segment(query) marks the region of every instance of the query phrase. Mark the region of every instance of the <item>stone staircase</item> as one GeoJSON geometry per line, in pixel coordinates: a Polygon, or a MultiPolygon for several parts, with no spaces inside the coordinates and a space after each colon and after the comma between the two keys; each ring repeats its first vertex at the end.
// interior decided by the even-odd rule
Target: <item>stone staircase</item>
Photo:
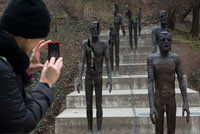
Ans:
{"type": "MultiPolygon", "coordinates": [[[[151,29],[146,28],[142,32],[142,36],[140,41],[139,39],[139,55],[132,55],[130,56],[127,52],[130,50],[128,46],[123,37],[121,37],[120,52],[120,71],[119,69],[120,76],[118,77],[113,76],[113,89],[111,93],[105,87],[107,80],[107,76],[105,64],[103,67],[103,100],[102,104],[103,108],[103,123],[102,128],[103,134],[155,134],[155,125],[152,124],[149,115],[150,110],[149,106],[147,84],[147,65],[146,61],[147,57],[151,52],[151,29]],[[128,63],[128,55],[130,59],[130,66],[128,63]],[[130,80],[132,83],[132,89],[130,89],[130,80]],[[128,68],[130,69],[131,75],[129,75],[128,68]],[[134,102],[134,108],[132,107],[134,102]]],[[[77,90],[66,96],[66,110],[56,117],[55,126],[55,134],[87,134],[87,128],[86,105],[84,83],[85,78],[83,75],[83,90],[78,95],[77,90]]],[[[182,98],[180,90],[176,80],[176,90],[177,112],[177,123],[176,134],[200,134],[200,104],[199,93],[191,89],[187,89],[190,108],[191,114],[190,122],[186,124],[185,117],[182,117],[182,98]]],[[[93,109],[94,115],[93,124],[95,132],[94,134],[96,134],[96,126],[95,93],[94,94],[93,103],[94,111],[93,109]]],[[[108,40],[108,31],[104,31],[100,34],[102,39],[108,40]]],[[[166,120],[165,122],[165,129],[166,127],[166,120]]],[[[187,80],[186,76],[183,77],[187,80]]],[[[166,134],[166,128],[165,131],[166,134]]]]}

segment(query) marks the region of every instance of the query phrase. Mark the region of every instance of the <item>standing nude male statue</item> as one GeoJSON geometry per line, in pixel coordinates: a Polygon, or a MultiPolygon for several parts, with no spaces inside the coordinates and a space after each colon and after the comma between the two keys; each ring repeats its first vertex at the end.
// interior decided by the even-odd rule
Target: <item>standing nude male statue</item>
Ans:
{"type": "Polygon", "coordinates": [[[137,24],[138,20],[138,16],[136,16],[135,20],[132,21],[133,25],[134,35],[134,41],[136,53],[137,56],[138,54],[138,31],[137,33],[138,29],[137,31],[138,26],[137,28],[138,22],[137,24]]]}
{"type": "Polygon", "coordinates": [[[141,26],[142,12],[142,8],[139,8],[139,12],[137,16],[138,16],[138,29],[139,31],[138,30],[139,34],[139,39],[141,36],[141,26]]]}
{"type": "Polygon", "coordinates": [[[129,43],[131,50],[132,53],[133,51],[133,42],[132,31],[133,27],[132,16],[132,12],[130,8],[129,8],[127,4],[125,7],[126,18],[127,16],[128,22],[129,36],[129,43]]]}
{"type": "Polygon", "coordinates": [[[92,22],[90,26],[91,36],[92,37],[87,40],[83,41],[82,46],[81,59],[79,67],[79,78],[77,87],[78,93],[82,87],[82,77],[84,70],[84,63],[86,59],[86,66],[85,87],[86,96],[87,110],[88,130],[88,134],[93,134],[92,122],[93,118],[92,101],[93,103],[93,87],[95,88],[96,102],[97,116],[97,124],[98,134],[102,134],[102,118],[103,114],[102,107],[102,77],[103,61],[105,56],[108,79],[107,86],[110,85],[110,93],[112,89],[112,84],[111,69],[110,65],[109,48],[107,43],[103,40],[99,40],[99,35],[101,30],[100,25],[98,22],[92,22]]]}
{"type": "Polygon", "coordinates": [[[160,21],[161,25],[153,28],[152,31],[152,42],[153,42],[152,46],[153,44],[152,49],[152,53],[158,52],[157,51],[158,37],[159,33],[163,31],[167,31],[167,23],[166,12],[167,11],[163,10],[161,11],[160,12],[160,21]]]}
{"type": "Polygon", "coordinates": [[[186,85],[184,80],[183,75],[180,59],[180,57],[175,53],[170,52],[171,48],[172,39],[171,38],[171,34],[166,31],[162,31],[158,36],[158,44],[160,51],[152,54],[148,56],[147,64],[148,78],[148,89],[150,108],[150,116],[151,120],[155,125],[156,123],[156,134],[163,134],[164,118],[164,112],[166,112],[167,118],[167,133],[170,134],[175,134],[176,120],[176,109],[175,88],[175,74],[177,74],[177,76],[183,100],[183,117],[185,112],[187,113],[186,121],[189,122],[190,113],[189,108],[187,94],[186,85]],[[154,88],[155,85],[155,90],[154,88]]]}
{"type": "MultiPolygon", "coordinates": [[[[120,38],[119,34],[120,26],[121,26],[124,38],[126,33],[125,32],[124,26],[123,19],[121,14],[119,14],[119,8],[117,4],[115,4],[115,8],[114,19],[114,30],[115,36],[114,40],[115,48],[115,55],[116,71],[116,76],[119,76],[119,54],[120,38]]],[[[110,52],[113,56],[113,50],[112,50],[110,52]]]]}

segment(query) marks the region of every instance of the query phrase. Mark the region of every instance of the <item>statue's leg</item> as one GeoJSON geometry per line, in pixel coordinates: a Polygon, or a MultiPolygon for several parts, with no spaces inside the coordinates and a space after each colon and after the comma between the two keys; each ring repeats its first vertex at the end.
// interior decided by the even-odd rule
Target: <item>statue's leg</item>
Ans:
{"type": "Polygon", "coordinates": [[[139,24],[139,37],[141,37],[141,24],[139,24]]]}
{"type": "Polygon", "coordinates": [[[86,96],[87,110],[86,109],[87,114],[88,126],[88,132],[89,132],[91,131],[92,133],[92,127],[93,113],[92,107],[93,95],[93,81],[91,77],[92,76],[90,76],[86,74],[85,85],[86,96]]]}
{"type": "Polygon", "coordinates": [[[102,118],[103,114],[102,105],[102,76],[98,76],[98,77],[95,81],[95,92],[96,102],[97,116],[97,129],[99,133],[101,132],[102,128],[102,118]]]}
{"type": "Polygon", "coordinates": [[[135,44],[136,54],[138,54],[138,39],[136,34],[135,36],[135,44]]]}
{"type": "Polygon", "coordinates": [[[176,120],[176,101],[174,96],[173,98],[168,100],[169,101],[167,107],[166,106],[167,112],[166,110],[167,116],[167,128],[168,134],[175,134],[176,120]]]}
{"type": "Polygon", "coordinates": [[[164,119],[164,106],[160,100],[161,99],[157,99],[155,102],[155,107],[157,111],[156,126],[156,134],[163,134],[163,133],[164,129],[163,131],[164,119]]]}
{"type": "Polygon", "coordinates": [[[112,73],[113,71],[113,44],[114,40],[111,36],[110,42],[108,43],[110,43],[109,46],[109,51],[110,57],[111,67],[112,73]]]}
{"type": "Polygon", "coordinates": [[[118,77],[119,73],[119,44],[120,40],[119,37],[120,39],[119,34],[120,33],[116,34],[115,41],[115,54],[116,68],[116,74],[118,77]]]}

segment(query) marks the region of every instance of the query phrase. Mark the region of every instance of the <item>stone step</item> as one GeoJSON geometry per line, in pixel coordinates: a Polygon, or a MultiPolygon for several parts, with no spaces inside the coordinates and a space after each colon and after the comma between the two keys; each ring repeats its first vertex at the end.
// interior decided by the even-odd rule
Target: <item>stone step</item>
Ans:
{"type": "MultiPolygon", "coordinates": [[[[147,73],[147,64],[145,63],[141,63],[137,64],[130,64],[130,74],[137,75],[146,75],[147,73]]],[[[127,64],[120,64],[119,71],[120,74],[125,75],[129,75],[129,71],[128,68],[129,70],[129,65],[127,64]]],[[[107,76],[107,71],[105,63],[103,66],[103,76],[107,76]]],[[[114,68],[114,74],[115,72],[115,66],[114,68]]],[[[84,75],[85,77],[85,72],[84,75]]]]}
{"type": "MultiPolygon", "coordinates": [[[[119,58],[119,64],[128,64],[128,58],[130,62],[130,64],[147,63],[147,59],[148,55],[146,54],[147,55],[143,55],[137,54],[139,55],[128,55],[130,56],[124,55],[119,55],[120,60],[119,58]]],[[[114,55],[114,60],[115,60],[115,56],[114,55]]],[[[104,63],[105,65],[105,61],[104,59],[104,63]]],[[[115,61],[114,62],[115,65],[115,61]]]]}
{"type": "MultiPolygon", "coordinates": [[[[152,53],[152,48],[150,47],[138,47],[138,54],[143,55],[148,55],[152,53]]],[[[127,55],[131,56],[132,54],[131,55],[131,51],[130,47],[122,47],[121,49],[120,47],[119,54],[122,55],[127,56],[127,55]]],[[[136,50],[135,46],[134,48],[133,46],[133,55],[136,56],[135,52],[136,50]]],[[[113,49],[113,53],[115,53],[115,49],[113,49]]]]}
{"type": "MultiPolygon", "coordinates": [[[[103,90],[102,95],[103,95],[102,102],[102,107],[105,108],[125,108],[132,107],[133,104],[135,104],[134,106],[137,108],[142,108],[149,107],[148,89],[139,89],[137,90],[113,90],[110,94],[108,90],[103,90]]],[[[85,91],[81,91],[80,94],[76,91],[66,96],[66,108],[69,109],[77,109],[86,108],[86,102],[85,91]]],[[[195,91],[188,88],[187,90],[188,96],[189,106],[192,107],[198,107],[200,106],[199,97],[199,93],[195,91]]],[[[178,107],[181,107],[183,104],[182,98],[181,94],[180,89],[175,89],[176,93],[176,102],[178,107]]],[[[93,91],[93,107],[96,107],[95,95],[95,91],[93,91]]]]}
{"type": "MultiPolygon", "coordinates": [[[[150,108],[137,108],[134,110],[131,108],[104,108],[103,110],[103,114],[102,133],[105,134],[131,134],[135,133],[135,130],[137,130],[139,134],[155,134],[155,125],[152,124],[149,115],[150,108]]],[[[86,110],[84,109],[66,109],[66,110],[56,117],[55,124],[55,134],[86,134],[87,132],[87,125],[86,110]]],[[[185,117],[182,117],[182,107],[178,107],[177,109],[176,126],[176,134],[199,134],[200,130],[200,108],[198,107],[190,107],[190,122],[186,123],[185,117]]],[[[94,108],[93,113],[93,117],[94,115],[93,122],[94,130],[96,133],[96,111],[94,108]]],[[[166,132],[166,121],[165,123],[165,134],[166,132]]]]}
{"type": "MultiPolygon", "coordinates": [[[[143,37],[139,38],[138,41],[138,47],[145,46],[152,47],[152,40],[150,36],[146,37],[148,38],[143,37]]],[[[125,39],[122,35],[122,37],[120,37],[120,47],[123,46],[121,47],[125,47],[129,46],[129,39],[128,35],[125,39]]],[[[108,42],[109,38],[108,36],[100,36],[100,39],[104,40],[108,42]]],[[[134,45],[134,38],[133,40],[133,47],[134,45]]]]}
{"type": "MultiPolygon", "coordinates": [[[[147,75],[130,75],[132,76],[126,75],[121,75],[118,77],[114,76],[113,78],[112,76],[112,84],[113,90],[119,90],[130,89],[130,81],[132,84],[132,89],[147,89],[148,83],[147,75]]],[[[107,76],[103,76],[103,85],[102,89],[107,91],[106,86],[108,78],[107,76]]],[[[84,91],[85,89],[85,78],[83,75],[82,80],[82,85],[84,91]]],[[[176,78],[175,87],[178,88],[179,88],[179,85],[177,80],[176,78]]],[[[184,78],[186,82],[187,85],[187,78],[184,74],[184,78]]],[[[75,88],[76,90],[76,85],[78,81],[78,79],[76,79],[75,84],[75,88]]]]}

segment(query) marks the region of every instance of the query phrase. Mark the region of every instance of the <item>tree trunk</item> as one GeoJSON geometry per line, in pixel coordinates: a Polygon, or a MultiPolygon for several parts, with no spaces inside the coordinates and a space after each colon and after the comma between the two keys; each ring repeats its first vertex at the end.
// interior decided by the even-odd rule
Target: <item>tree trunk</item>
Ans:
{"type": "Polygon", "coordinates": [[[177,22],[179,23],[183,23],[185,19],[192,10],[192,8],[190,7],[184,11],[183,10],[183,14],[182,12],[178,17],[177,22]]]}
{"type": "Polygon", "coordinates": [[[199,4],[194,5],[193,10],[193,17],[192,26],[191,30],[192,36],[197,37],[198,37],[199,31],[199,14],[200,6],[200,2],[197,3],[199,4]]]}
{"type": "Polygon", "coordinates": [[[168,9],[167,14],[167,20],[168,28],[172,30],[175,28],[175,24],[176,18],[175,13],[176,15],[176,11],[175,7],[172,7],[168,9]]]}

